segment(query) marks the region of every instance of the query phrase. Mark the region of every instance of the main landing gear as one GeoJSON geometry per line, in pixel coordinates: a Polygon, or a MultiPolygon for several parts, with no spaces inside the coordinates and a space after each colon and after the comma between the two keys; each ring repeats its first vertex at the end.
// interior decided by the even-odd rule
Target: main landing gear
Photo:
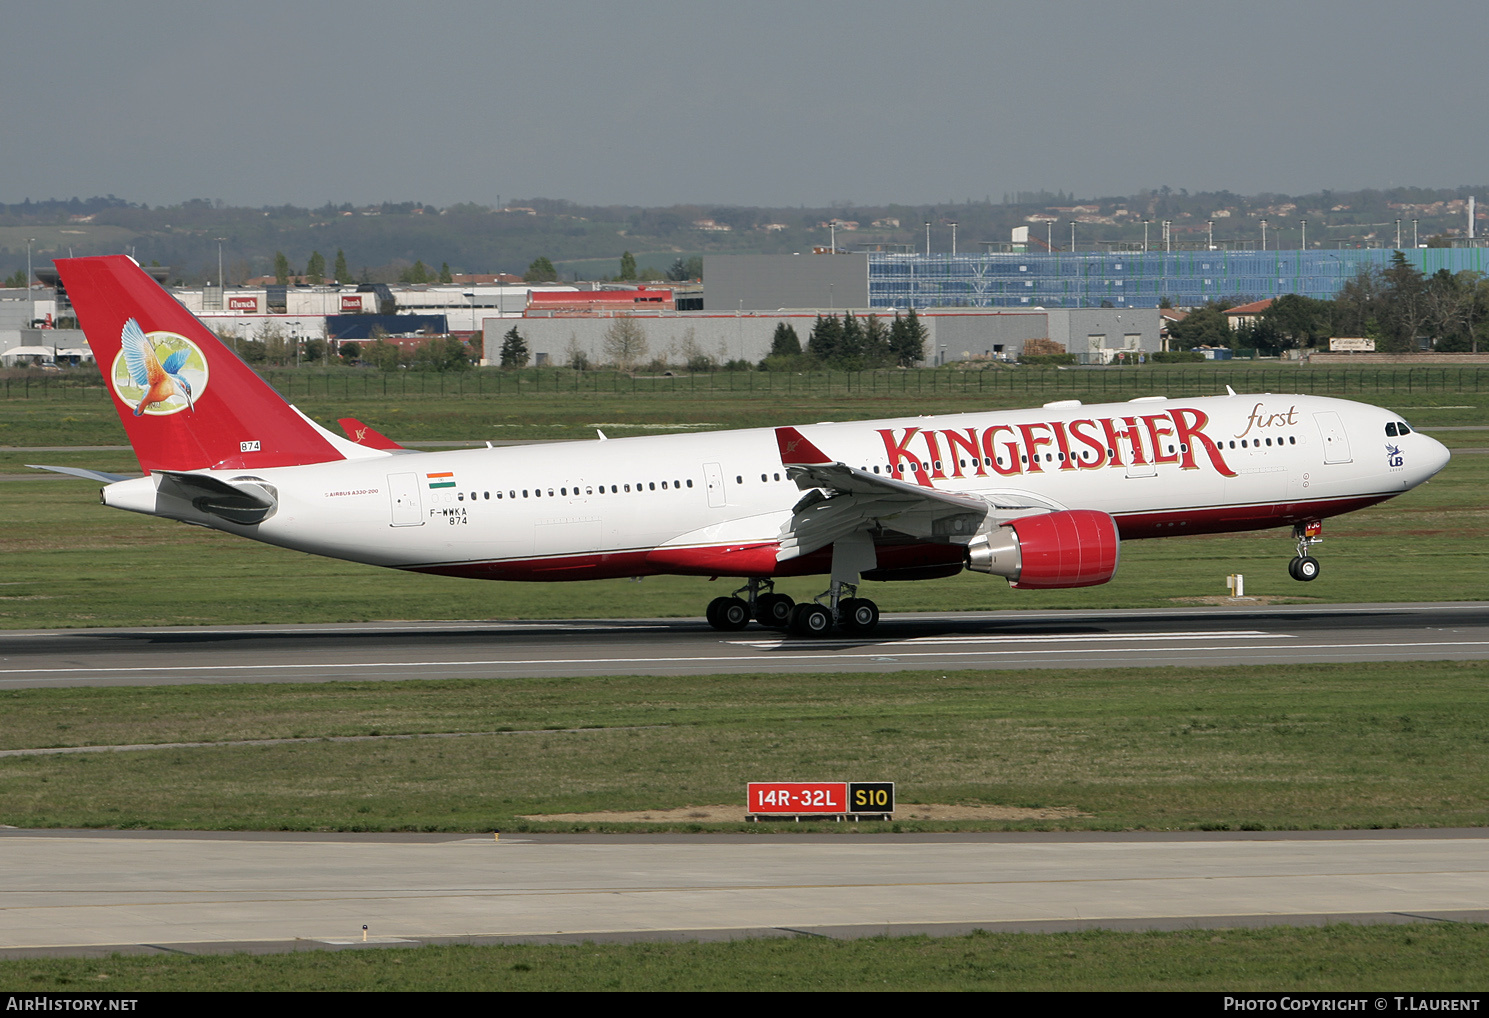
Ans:
{"type": "Polygon", "coordinates": [[[1308,554],[1310,546],[1322,542],[1321,532],[1322,526],[1320,521],[1314,521],[1304,524],[1295,524],[1292,535],[1297,543],[1297,555],[1289,562],[1288,571],[1293,580],[1310,581],[1317,578],[1321,570],[1320,561],[1308,554]]]}
{"type": "Polygon", "coordinates": [[[838,582],[812,601],[796,605],[788,595],[774,593],[772,580],[752,579],[730,596],[716,598],[707,606],[706,617],[711,627],[723,631],[745,630],[752,618],[765,628],[787,630],[799,636],[819,636],[827,634],[836,626],[846,634],[866,634],[875,628],[879,620],[879,609],[872,600],[856,597],[856,585],[838,582]]]}
{"type": "Polygon", "coordinates": [[[787,629],[795,603],[788,595],[774,593],[771,580],[750,579],[746,585],[729,596],[716,598],[709,603],[706,610],[706,618],[713,628],[723,631],[737,631],[746,628],[752,618],[766,628],[787,629]]]}

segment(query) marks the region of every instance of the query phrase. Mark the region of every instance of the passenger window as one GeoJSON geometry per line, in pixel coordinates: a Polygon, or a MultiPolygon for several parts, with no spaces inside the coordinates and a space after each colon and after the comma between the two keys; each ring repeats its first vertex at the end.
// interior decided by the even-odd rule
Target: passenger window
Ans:
{"type": "Polygon", "coordinates": [[[648,486],[649,490],[656,491],[656,486],[655,482],[651,482],[648,486]]]}
{"type": "Polygon", "coordinates": [[[760,476],[762,482],[766,482],[767,480],[767,474],[763,473],[760,476]]]}
{"type": "Polygon", "coordinates": [[[624,484],[624,491],[628,494],[631,490],[630,484],[624,484]]]}
{"type": "Polygon", "coordinates": [[[663,490],[667,490],[668,486],[668,483],[664,480],[661,484],[663,490]]]}
{"type": "Polygon", "coordinates": [[[776,472],[773,476],[775,481],[780,481],[780,474],[776,472]]]}
{"type": "Polygon", "coordinates": [[[672,483],[674,489],[679,489],[681,486],[680,482],[675,478],[672,483]]]}
{"type": "Polygon", "coordinates": [[[742,481],[742,476],[737,474],[736,479],[736,483],[740,484],[744,483],[742,481]]]}
{"type": "Polygon", "coordinates": [[[692,488],[693,487],[693,483],[692,479],[688,479],[686,483],[686,484],[688,488],[692,488]]]}

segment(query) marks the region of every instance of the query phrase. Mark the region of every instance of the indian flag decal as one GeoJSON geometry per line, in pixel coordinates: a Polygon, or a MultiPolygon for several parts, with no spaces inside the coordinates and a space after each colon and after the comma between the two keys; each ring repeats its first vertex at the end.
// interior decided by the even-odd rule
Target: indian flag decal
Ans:
{"type": "Polygon", "coordinates": [[[440,473],[430,473],[426,474],[429,489],[448,488],[456,487],[453,472],[442,472],[440,473]]]}

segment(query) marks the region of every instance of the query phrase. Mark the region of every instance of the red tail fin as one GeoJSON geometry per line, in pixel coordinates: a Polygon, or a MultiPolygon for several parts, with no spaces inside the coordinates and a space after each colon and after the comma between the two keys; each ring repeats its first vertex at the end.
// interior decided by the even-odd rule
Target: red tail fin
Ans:
{"type": "Polygon", "coordinates": [[[56,260],[55,264],[140,463],[145,470],[246,469],[325,462],[344,458],[323,435],[126,255],[56,260]]]}

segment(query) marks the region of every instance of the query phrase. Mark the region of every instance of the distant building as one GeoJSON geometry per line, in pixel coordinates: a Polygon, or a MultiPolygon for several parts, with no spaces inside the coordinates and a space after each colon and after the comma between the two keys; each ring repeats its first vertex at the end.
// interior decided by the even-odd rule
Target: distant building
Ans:
{"type": "Polygon", "coordinates": [[[1273,302],[1272,297],[1264,300],[1256,301],[1231,308],[1224,312],[1228,323],[1232,330],[1255,325],[1259,318],[1273,302]]]}
{"type": "Polygon", "coordinates": [[[565,291],[532,291],[525,312],[528,317],[546,316],[605,315],[643,311],[677,310],[677,306],[671,290],[666,288],[650,288],[644,285],[631,289],[569,290],[565,291]]]}

